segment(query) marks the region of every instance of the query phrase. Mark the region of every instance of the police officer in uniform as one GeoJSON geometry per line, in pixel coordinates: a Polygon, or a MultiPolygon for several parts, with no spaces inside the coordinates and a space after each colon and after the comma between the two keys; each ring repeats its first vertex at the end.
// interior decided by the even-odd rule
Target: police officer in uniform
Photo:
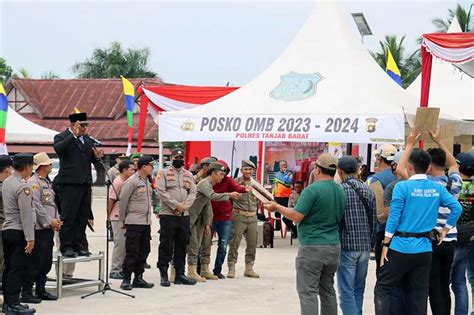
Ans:
{"type": "Polygon", "coordinates": [[[110,167],[108,171],[107,170],[108,178],[109,180],[110,178],[110,182],[113,183],[116,177],[120,176],[120,174],[119,167],[120,163],[127,157],[123,154],[116,158],[116,163],[114,166],[110,167]]]}
{"type": "Polygon", "coordinates": [[[33,263],[31,254],[35,245],[35,228],[36,216],[32,206],[32,194],[31,190],[27,185],[26,179],[31,176],[33,169],[33,154],[18,154],[13,157],[14,173],[3,182],[2,192],[4,205],[5,219],[2,230],[5,264],[5,270],[3,276],[3,281],[4,309],[7,314],[31,314],[35,313],[35,309],[31,309],[25,304],[20,304],[20,294],[21,288],[30,265],[33,263]]]}
{"type": "Polygon", "coordinates": [[[30,293],[34,281],[36,284],[36,298],[43,300],[56,300],[57,297],[47,292],[45,288],[47,275],[51,269],[54,243],[54,230],[59,230],[61,226],[57,209],[54,200],[55,195],[52,188],[52,184],[48,177],[52,170],[52,161],[44,151],[34,156],[34,167],[35,173],[28,181],[28,186],[31,190],[33,207],[36,214],[35,239],[35,247],[33,251],[33,256],[35,261],[33,265],[33,275],[25,282],[28,284],[23,287],[22,298],[25,293],[25,287],[30,293]]]}
{"type": "Polygon", "coordinates": [[[12,167],[13,163],[9,155],[0,155],[0,278],[2,277],[4,270],[4,260],[2,235],[1,231],[1,227],[3,224],[5,219],[3,203],[3,199],[1,191],[3,185],[3,181],[7,178],[12,175],[12,167]]]}
{"type": "Polygon", "coordinates": [[[137,172],[128,179],[124,184],[120,193],[119,204],[119,222],[124,222],[125,234],[126,239],[125,244],[125,256],[123,264],[123,280],[121,286],[122,290],[130,290],[133,288],[152,288],[155,284],[146,282],[143,278],[146,260],[150,251],[151,231],[150,227],[151,223],[152,203],[151,199],[152,191],[151,182],[147,179],[153,173],[153,158],[150,156],[141,156],[137,163],[138,168],[137,172]],[[136,274],[131,284],[131,273],[136,274]]]}
{"type": "Polygon", "coordinates": [[[68,116],[71,123],[69,128],[54,137],[54,149],[58,155],[60,160],[60,168],[57,176],[60,194],[61,206],[61,220],[64,224],[59,233],[60,239],[60,250],[64,257],[88,256],[90,254],[85,232],[88,220],[92,218],[91,201],[91,188],[92,182],[91,167],[91,163],[95,163],[103,156],[103,151],[95,149],[93,141],[86,135],[88,123],[86,113],[75,113],[68,116]]]}
{"type": "Polygon", "coordinates": [[[160,202],[160,210],[159,214],[160,222],[160,239],[158,261],[157,265],[160,271],[161,277],[161,286],[169,287],[170,283],[168,277],[168,268],[172,258],[176,273],[174,281],[175,284],[193,285],[197,282],[184,275],[185,268],[186,248],[189,241],[190,231],[190,222],[188,209],[193,203],[196,197],[196,186],[194,182],[192,173],[184,169],[184,150],[176,148],[172,151],[171,155],[172,161],[172,165],[158,172],[157,177],[157,195],[160,202]]]}
{"type": "MultiPolygon", "coordinates": [[[[254,271],[253,266],[255,261],[257,241],[257,220],[258,200],[250,191],[241,196],[238,200],[234,201],[233,223],[233,227],[229,244],[228,263],[229,271],[227,277],[230,278],[235,278],[235,265],[238,259],[238,250],[243,236],[245,236],[246,244],[245,266],[244,277],[259,278],[259,275],[254,271]]],[[[237,182],[241,185],[250,185],[251,183],[252,176],[256,168],[255,164],[249,160],[243,160],[241,168],[242,176],[237,179],[237,182]]]]}

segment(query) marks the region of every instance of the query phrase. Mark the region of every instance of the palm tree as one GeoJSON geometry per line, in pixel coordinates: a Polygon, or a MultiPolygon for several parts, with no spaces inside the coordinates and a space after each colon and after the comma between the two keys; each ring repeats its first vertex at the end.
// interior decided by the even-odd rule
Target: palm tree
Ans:
{"type": "Polygon", "coordinates": [[[380,48],[379,52],[371,52],[372,56],[385,72],[386,68],[389,48],[395,61],[400,71],[404,89],[408,87],[421,72],[421,58],[418,50],[407,57],[405,57],[405,50],[404,45],[405,35],[399,41],[396,35],[387,35],[384,40],[379,42],[380,48]]]}
{"type": "Polygon", "coordinates": [[[57,74],[50,70],[51,71],[45,72],[41,75],[41,79],[51,80],[54,79],[58,79],[60,78],[57,74]]]}
{"type": "Polygon", "coordinates": [[[4,84],[6,84],[11,77],[13,71],[11,67],[7,64],[5,59],[4,58],[0,58],[0,82],[4,84]]]}
{"type": "Polygon", "coordinates": [[[16,72],[11,76],[14,78],[29,79],[30,77],[28,70],[25,69],[27,68],[22,67],[18,69],[18,72],[16,72]]]}
{"type": "Polygon", "coordinates": [[[123,50],[120,43],[114,41],[109,48],[102,49],[100,48],[94,50],[91,57],[82,62],[78,62],[72,67],[72,71],[77,74],[77,78],[120,78],[121,75],[128,78],[153,78],[157,77],[157,74],[149,69],[148,62],[150,52],[148,48],[138,49],[131,49],[123,50]]]}
{"type": "Polygon", "coordinates": [[[437,18],[433,19],[433,23],[436,27],[438,32],[446,33],[454,17],[456,16],[459,23],[463,32],[474,32],[474,27],[473,22],[471,19],[471,12],[473,5],[472,3],[469,10],[465,9],[458,3],[455,10],[449,9],[449,17],[446,19],[441,18],[437,18]]]}

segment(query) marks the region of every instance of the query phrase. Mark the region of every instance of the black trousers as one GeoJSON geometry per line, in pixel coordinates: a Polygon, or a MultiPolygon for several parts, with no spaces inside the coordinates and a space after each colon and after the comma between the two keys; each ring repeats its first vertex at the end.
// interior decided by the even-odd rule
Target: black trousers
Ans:
{"type": "Polygon", "coordinates": [[[128,225],[127,223],[126,227],[125,238],[125,251],[126,251],[124,260],[123,265],[123,272],[126,277],[130,278],[133,272],[136,276],[144,273],[144,267],[148,256],[150,252],[151,230],[149,225],[128,225]]]}
{"type": "Polygon", "coordinates": [[[19,303],[19,297],[21,289],[25,279],[28,274],[28,269],[33,263],[32,254],[25,254],[25,248],[27,244],[23,231],[19,230],[2,230],[5,264],[5,268],[2,281],[3,285],[4,304],[12,304],[19,303]]]}
{"type": "Polygon", "coordinates": [[[60,239],[60,249],[62,253],[68,249],[77,250],[88,250],[88,244],[86,236],[86,228],[88,220],[92,212],[91,207],[91,186],[87,184],[62,184],[59,186],[61,205],[61,211],[60,218],[63,223],[63,225],[59,233],[60,239]]]}
{"type": "Polygon", "coordinates": [[[42,229],[40,230],[35,230],[35,246],[31,255],[32,261],[28,269],[27,275],[25,278],[23,286],[23,291],[31,291],[34,283],[36,283],[36,292],[44,292],[48,273],[50,272],[52,265],[54,241],[54,231],[51,229],[42,229]]]}
{"type": "MultiPolygon", "coordinates": [[[[297,233],[296,225],[293,224],[293,221],[285,217],[283,217],[282,220],[285,224],[287,226],[288,230],[292,231],[293,234],[297,233]]],[[[285,207],[288,207],[289,198],[277,197],[275,197],[275,202],[285,207]]],[[[277,212],[275,212],[275,217],[278,218],[282,218],[281,213],[277,212]]],[[[279,223],[277,220],[275,229],[280,229],[279,223]]]]}
{"type": "Polygon", "coordinates": [[[408,307],[414,314],[419,315],[427,314],[427,304],[429,285],[429,278],[432,252],[413,254],[405,254],[389,249],[388,256],[388,260],[380,270],[374,292],[375,311],[377,315],[390,315],[390,303],[393,289],[400,286],[401,280],[405,277],[409,284],[411,296],[408,307]]]}
{"type": "Polygon", "coordinates": [[[378,279],[378,275],[380,270],[380,263],[382,250],[382,246],[381,244],[384,239],[384,237],[385,231],[380,231],[375,234],[375,244],[374,249],[376,265],[376,276],[378,279]]]}
{"type": "Polygon", "coordinates": [[[166,273],[171,260],[172,258],[176,272],[176,276],[184,275],[186,254],[186,246],[188,245],[190,236],[190,221],[189,216],[178,216],[164,215],[160,217],[160,242],[159,247],[158,262],[157,266],[162,274],[166,273]]]}
{"type": "Polygon", "coordinates": [[[433,252],[431,266],[429,288],[429,298],[431,310],[433,315],[449,315],[451,310],[450,281],[450,275],[454,254],[454,242],[443,242],[439,245],[433,243],[433,252]]]}

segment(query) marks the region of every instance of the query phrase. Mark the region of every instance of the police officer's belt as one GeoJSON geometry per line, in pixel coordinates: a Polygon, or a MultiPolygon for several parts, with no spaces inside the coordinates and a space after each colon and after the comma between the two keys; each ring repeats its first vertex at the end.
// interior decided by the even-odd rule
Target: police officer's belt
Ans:
{"type": "Polygon", "coordinates": [[[256,211],[251,211],[239,209],[234,208],[234,212],[241,215],[248,217],[252,217],[256,215],[256,211]]]}
{"type": "Polygon", "coordinates": [[[413,233],[415,232],[404,232],[396,231],[394,235],[395,236],[397,236],[407,238],[411,237],[416,238],[430,238],[431,232],[413,233]]]}

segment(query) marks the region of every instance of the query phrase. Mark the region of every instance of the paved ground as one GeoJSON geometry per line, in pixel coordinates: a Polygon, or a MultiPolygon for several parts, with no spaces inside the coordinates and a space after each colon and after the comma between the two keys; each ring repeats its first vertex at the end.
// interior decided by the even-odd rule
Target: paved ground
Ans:
{"type": "MultiPolygon", "coordinates": [[[[284,240],[276,232],[275,248],[258,248],[257,253],[256,271],[261,275],[260,279],[243,278],[243,258],[241,254],[237,267],[237,278],[206,282],[195,286],[172,286],[168,288],[159,287],[159,273],[156,268],[157,254],[157,221],[153,227],[152,251],[148,260],[153,268],[145,272],[145,279],[155,283],[155,289],[135,289],[130,292],[137,296],[134,300],[112,292],[108,292],[104,295],[96,295],[81,301],[80,295],[95,291],[94,287],[64,291],[64,296],[61,300],[53,302],[43,302],[36,307],[38,314],[194,314],[299,314],[298,298],[295,288],[295,281],[294,260],[297,250],[297,244],[290,246],[288,239],[284,240]]],[[[89,233],[88,238],[93,252],[105,249],[105,199],[101,196],[94,198],[93,208],[96,219],[96,233],[89,233]]],[[[375,264],[371,261],[367,283],[364,310],[364,314],[374,314],[373,307],[373,289],[375,282],[375,264]]],[[[77,264],[75,277],[94,277],[97,273],[97,262],[77,264]]],[[[112,280],[112,288],[119,289],[120,281],[112,280]]],[[[215,245],[213,245],[213,254],[215,254],[215,245]]],[[[245,250],[242,245],[241,253],[245,250]]],[[[228,272],[225,266],[224,273],[228,272]]]]}

